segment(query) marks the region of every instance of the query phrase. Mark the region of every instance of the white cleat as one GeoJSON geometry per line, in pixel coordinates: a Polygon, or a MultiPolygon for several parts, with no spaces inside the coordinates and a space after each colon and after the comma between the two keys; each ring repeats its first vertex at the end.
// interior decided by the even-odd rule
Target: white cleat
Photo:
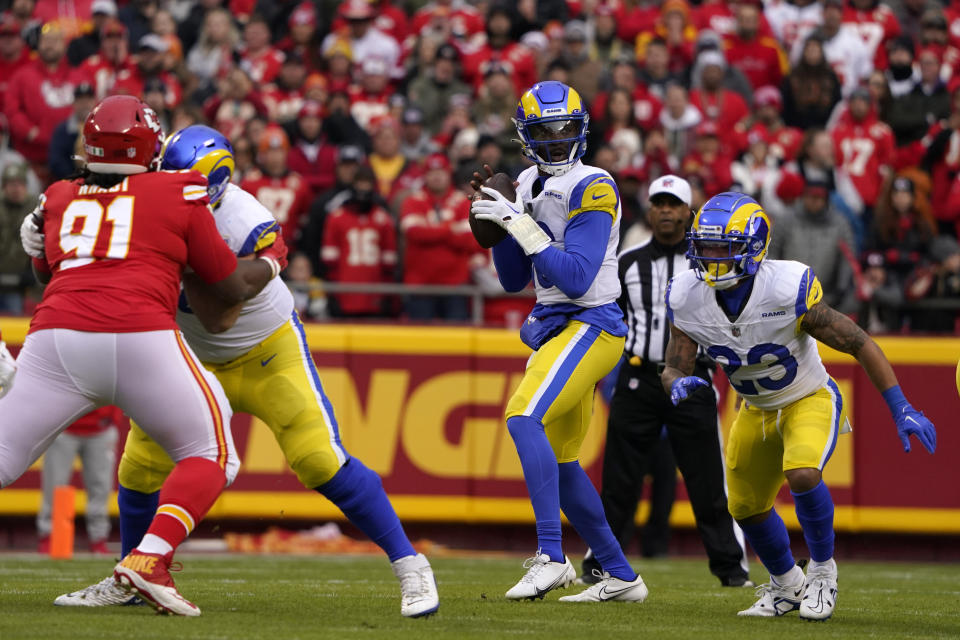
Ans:
{"type": "Polygon", "coordinates": [[[527,559],[523,565],[528,570],[518,583],[505,593],[505,598],[513,600],[517,600],[543,598],[547,592],[557,588],[564,588],[573,583],[576,578],[576,571],[566,555],[563,563],[551,561],[549,556],[545,554],[540,554],[527,559]]]}
{"type": "Polygon", "coordinates": [[[578,594],[559,598],[560,602],[599,602],[614,601],[642,603],[648,597],[648,590],[639,573],[634,581],[625,581],[612,576],[608,573],[604,572],[600,581],[578,594]]]}
{"type": "Polygon", "coordinates": [[[394,574],[400,582],[402,599],[401,604],[401,616],[412,618],[429,616],[439,609],[439,598],[435,578],[428,560],[421,552],[414,556],[407,556],[391,563],[394,574]]]}
{"type": "Polygon", "coordinates": [[[96,607],[114,606],[130,604],[137,600],[137,596],[128,592],[119,586],[112,575],[99,582],[77,591],[60,595],[55,599],[53,604],[57,606],[96,607]]]}
{"type": "Polygon", "coordinates": [[[824,563],[812,563],[807,567],[806,584],[806,589],[799,608],[799,615],[803,620],[822,621],[832,616],[836,603],[838,590],[837,583],[837,568],[835,562],[832,558],[824,563]]]}
{"type": "Polygon", "coordinates": [[[804,584],[780,587],[771,582],[756,587],[756,592],[759,598],[750,608],[738,612],[738,616],[759,617],[775,617],[784,615],[799,608],[804,589],[804,584]]]}

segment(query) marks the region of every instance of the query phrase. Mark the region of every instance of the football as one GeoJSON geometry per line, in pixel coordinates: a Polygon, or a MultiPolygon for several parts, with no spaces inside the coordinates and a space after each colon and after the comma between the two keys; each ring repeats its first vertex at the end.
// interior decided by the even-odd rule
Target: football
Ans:
{"type": "MultiPolygon", "coordinates": [[[[470,228],[479,245],[484,248],[490,248],[502,241],[508,234],[502,227],[493,222],[485,220],[477,220],[471,210],[469,218],[470,228]]],[[[516,192],[514,186],[514,180],[508,174],[500,172],[484,181],[484,185],[497,191],[512,202],[516,198],[516,192]]],[[[482,199],[491,200],[489,196],[481,194],[482,199]]]]}

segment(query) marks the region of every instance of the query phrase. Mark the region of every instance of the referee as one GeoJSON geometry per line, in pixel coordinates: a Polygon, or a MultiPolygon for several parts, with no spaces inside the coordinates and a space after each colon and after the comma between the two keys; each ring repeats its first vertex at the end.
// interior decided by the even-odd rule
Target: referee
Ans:
{"type": "MultiPolygon", "coordinates": [[[[742,534],[727,510],[716,398],[712,387],[700,388],[689,400],[675,408],[661,386],[660,375],[670,334],[664,299],[667,284],[676,272],[688,269],[685,234],[692,218],[690,185],[681,178],[666,174],[650,184],[648,218],[654,236],[647,243],[624,251],[619,257],[619,273],[622,291],[619,303],[625,314],[628,327],[624,359],[611,403],[603,466],[601,498],[608,523],[623,547],[627,542],[650,455],[657,444],[664,425],[685,484],[700,534],[709,558],[710,571],[726,586],[754,586],[749,580],[742,534]]],[[[712,380],[712,366],[705,357],[698,361],[694,375],[712,380]]],[[[582,579],[587,583],[598,564],[589,551],[583,565],[582,579]]]]}

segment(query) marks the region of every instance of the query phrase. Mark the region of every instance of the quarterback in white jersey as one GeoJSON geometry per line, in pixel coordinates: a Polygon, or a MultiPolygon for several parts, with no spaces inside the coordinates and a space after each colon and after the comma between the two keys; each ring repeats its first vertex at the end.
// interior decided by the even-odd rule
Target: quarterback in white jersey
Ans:
{"type": "Polygon", "coordinates": [[[617,257],[621,208],[617,185],[606,171],[582,164],[589,118],[576,90],[554,81],[537,83],[521,97],[514,120],[526,156],[536,164],[520,174],[514,202],[482,184],[480,174],[475,174],[475,187],[493,200],[474,199],[471,215],[500,225],[509,235],[492,249],[498,276],[506,291],[520,291],[533,280],[538,302],[521,329],[521,339],[534,350],[522,381],[507,404],[506,420],[520,459],[536,519],[538,549],[521,581],[505,593],[508,599],[536,599],[555,588],[569,586],[577,574],[562,550],[560,508],[592,549],[604,572],[604,579],[577,595],[560,598],[564,602],[643,601],[648,593],[641,577],[631,568],[607,522],[599,496],[578,461],[580,447],[589,426],[596,383],[614,367],[622,352],[626,327],[617,300],[620,294],[617,257]]]}
{"type": "Polygon", "coordinates": [[[842,395],[820,360],[816,340],[855,357],[888,403],[905,450],[910,451],[909,435],[915,435],[931,454],[936,448],[936,434],[933,424],[906,401],[891,367],[878,345],[852,321],[822,302],[822,288],[812,269],[798,262],[764,260],[771,234],[770,219],[755,200],[741,193],[721,193],[705,203],[693,221],[688,255],[696,269],[675,275],[667,289],[666,303],[672,331],[661,381],[675,405],[709,382],[692,375],[699,344],[721,366],[743,402],[730,433],[725,458],[729,493],[727,506],[772,577],[761,589],[758,601],[739,615],[773,617],[798,609],[802,619],[824,620],[833,614],[837,595],[837,568],[834,560],[833,501],[821,475],[839,436],[848,426],[842,395]],[[774,509],[774,500],[786,476],[811,558],[807,573],[795,564],[784,523],[774,509]]]}
{"type": "MultiPolygon", "coordinates": [[[[435,580],[428,559],[414,550],[383,488],[379,476],[344,450],[332,405],[324,393],[291,292],[277,276],[258,295],[242,305],[225,308],[215,296],[208,295],[201,282],[186,275],[176,320],[186,339],[204,365],[218,378],[234,411],[248,413],[262,420],[272,431],[292,470],[306,488],[318,491],[341,509],[348,519],[384,550],[401,585],[401,614],[414,618],[434,613],[439,606],[435,580]]],[[[195,169],[208,176],[208,189],[218,232],[241,260],[280,239],[280,227],[271,213],[252,196],[230,182],[234,165],[231,144],[216,130],[195,124],[173,135],[163,144],[161,169],[195,169]]],[[[118,496],[122,547],[136,546],[157,507],[157,491],[173,465],[162,449],[136,426],[132,424],[120,463],[118,496]]],[[[85,589],[58,597],[54,604],[65,606],[100,606],[126,603],[130,598],[106,580],[85,589]]]]}

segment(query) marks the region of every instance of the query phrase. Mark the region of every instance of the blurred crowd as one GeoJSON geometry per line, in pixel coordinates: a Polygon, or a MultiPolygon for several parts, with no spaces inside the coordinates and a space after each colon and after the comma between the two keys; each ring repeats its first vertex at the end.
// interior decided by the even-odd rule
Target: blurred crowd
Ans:
{"type": "Polygon", "coordinates": [[[468,297],[323,292],[322,282],[478,286],[489,296],[486,321],[514,323],[532,305],[529,299],[503,298],[488,255],[474,243],[468,225],[469,178],[482,163],[516,176],[525,166],[511,121],[520,94],[537,80],[562,80],[581,92],[591,115],[587,162],[606,169],[616,177],[623,201],[622,248],[646,240],[646,184],[665,172],[683,175],[694,187],[694,207],[715,193],[733,188],[754,195],[775,219],[770,257],[808,262],[823,282],[828,302],[874,332],[954,331],[960,302],[960,95],[960,3],[929,0],[701,0],[313,0],[5,0],[0,19],[0,312],[28,313],[33,298],[16,230],[45,184],[73,174],[81,148],[77,130],[98,99],[117,92],[139,95],[156,110],[167,133],[194,123],[211,124],[232,140],[238,166],[233,179],[275,214],[294,253],[285,277],[310,289],[298,289],[298,304],[306,317],[403,317],[415,320],[467,320],[471,311],[468,297]]]}

